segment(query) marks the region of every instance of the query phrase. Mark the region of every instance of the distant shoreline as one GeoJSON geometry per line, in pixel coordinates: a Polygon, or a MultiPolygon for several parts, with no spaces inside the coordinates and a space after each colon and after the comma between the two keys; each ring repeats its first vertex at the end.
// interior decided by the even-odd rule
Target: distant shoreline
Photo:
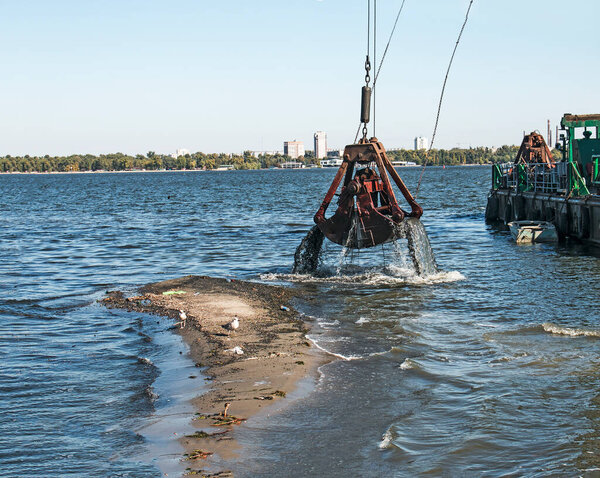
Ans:
{"type": "MultiPolygon", "coordinates": [[[[188,172],[198,172],[202,173],[215,172],[254,171],[295,171],[318,170],[330,170],[334,171],[338,169],[337,167],[317,167],[313,168],[272,168],[250,169],[173,169],[147,170],[107,170],[85,171],[52,171],[42,172],[38,171],[24,172],[0,172],[0,176],[21,175],[57,175],[80,174],[113,174],[136,173],[165,173],[188,172]]],[[[466,167],[487,167],[494,163],[487,163],[485,164],[470,164],[446,165],[445,168],[466,167]]],[[[424,165],[411,165],[409,166],[395,166],[395,168],[407,169],[410,168],[422,168],[424,165]]],[[[443,168],[444,165],[428,165],[427,168],[443,168]]]]}

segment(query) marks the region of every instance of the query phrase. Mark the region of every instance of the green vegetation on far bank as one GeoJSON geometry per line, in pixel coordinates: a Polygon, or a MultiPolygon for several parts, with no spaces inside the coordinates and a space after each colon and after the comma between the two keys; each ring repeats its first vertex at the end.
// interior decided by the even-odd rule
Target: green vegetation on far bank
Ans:
{"type": "MultiPolygon", "coordinates": [[[[168,155],[158,154],[151,151],[144,155],[140,154],[133,156],[120,153],[106,154],[96,156],[91,154],[63,156],[0,156],[0,172],[58,172],[103,171],[152,170],[215,169],[226,166],[231,166],[235,169],[256,169],[277,167],[281,163],[292,160],[286,155],[262,155],[255,157],[249,150],[240,155],[195,153],[174,158],[168,155]]],[[[518,151],[518,146],[503,146],[496,149],[481,147],[464,149],[432,150],[426,158],[426,151],[400,150],[391,150],[387,152],[392,161],[409,161],[424,165],[426,160],[431,165],[452,165],[502,163],[513,161],[518,151]]],[[[308,165],[320,163],[309,151],[305,156],[296,160],[308,165]]]]}

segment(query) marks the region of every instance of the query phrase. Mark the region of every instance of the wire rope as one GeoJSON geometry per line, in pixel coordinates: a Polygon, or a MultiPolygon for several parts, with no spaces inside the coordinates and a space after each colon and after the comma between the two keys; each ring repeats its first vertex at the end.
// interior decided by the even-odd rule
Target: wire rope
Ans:
{"type": "MultiPolygon", "coordinates": [[[[403,0],[395,19],[393,27],[389,37],[381,59],[376,71],[373,83],[373,126],[373,135],[375,135],[375,120],[376,116],[375,105],[375,86],[388,51],[396,29],[399,19],[404,7],[406,0],[403,0]]],[[[371,0],[368,0],[367,31],[367,57],[370,53],[371,19],[371,0]]],[[[374,63],[376,66],[376,0],[374,0],[374,63]]],[[[358,140],[362,123],[360,123],[357,132],[355,136],[354,143],[358,140]]]]}
{"type": "Polygon", "coordinates": [[[439,123],[442,105],[446,87],[453,61],[462,36],[468,21],[471,8],[475,0],[470,0],[470,2],[466,14],[451,56],[446,73],[443,84],[438,105],[437,113],[431,141],[430,145],[425,155],[425,162],[421,172],[415,194],[415,198],[417,197],[425,170],[427,166],[429,153],[432,151],[439,123]]]}
{"type": "Polygon", "coordinates": [[[375,78],[373,84],[375,86],[384,61],[386,56],[397,26],[399,19],[404,7],[406,0],[403,0],[399,10],[396,16],[392,31],[389,38],[385,48],[379,65],[376,71],[375,78]]]}
{"type": "MultiPolygon", "coordinates": [[[[373,64],[377,66],[377,4],[377,0],[374,0],[374,28],[373,41],[374,45],[373,52],[373,64]]],[[[373,136],[376,137],[376,101],[375,80],[373,83],[373,128],[373,136]]]]}

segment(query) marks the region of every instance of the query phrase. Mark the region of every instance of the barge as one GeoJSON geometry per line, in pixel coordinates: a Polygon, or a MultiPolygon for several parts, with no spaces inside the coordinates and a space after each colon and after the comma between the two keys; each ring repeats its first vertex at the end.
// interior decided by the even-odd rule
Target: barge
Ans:
{"type": "Polygon", "coordinates": [[[554,224],[560,241],[569,238],[600,246],[600,114],[580,115],[566,114],[562,118],[560,140],[556,146],[562,153],[561,161],[556,161],[540,133],[532,133],[525,136],[514,163],[494,164],[492,168],[492,185],[488,198],[485,217],[488,223],[509,223],[515,221],[546,221],[554,224]]]}

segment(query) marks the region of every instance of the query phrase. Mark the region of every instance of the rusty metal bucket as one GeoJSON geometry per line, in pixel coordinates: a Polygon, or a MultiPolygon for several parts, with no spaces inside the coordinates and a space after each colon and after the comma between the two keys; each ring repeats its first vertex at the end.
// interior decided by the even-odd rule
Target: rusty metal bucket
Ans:
{"type": "Polygon", "coordinates": [[[357,249],[372,247],[388,242],[399,236],[399,226],[406,216],[420,218],[423,212],[412,196],[389,160],[383,146],[375,137],[368,141],[361,141],[360,143],[346,146],[342,163],[331,185],[321,206],[314,217],[314,221],[326,237],[333,242],[346,247],[357,249]],[[388,172],[411,207],[410,214],[403,210],[399,206],[392,188],[388,172]],[[344,182],[339,197],[337,210],[329,219],[325,219],[325,213],[343,178],[344,182]]]}

